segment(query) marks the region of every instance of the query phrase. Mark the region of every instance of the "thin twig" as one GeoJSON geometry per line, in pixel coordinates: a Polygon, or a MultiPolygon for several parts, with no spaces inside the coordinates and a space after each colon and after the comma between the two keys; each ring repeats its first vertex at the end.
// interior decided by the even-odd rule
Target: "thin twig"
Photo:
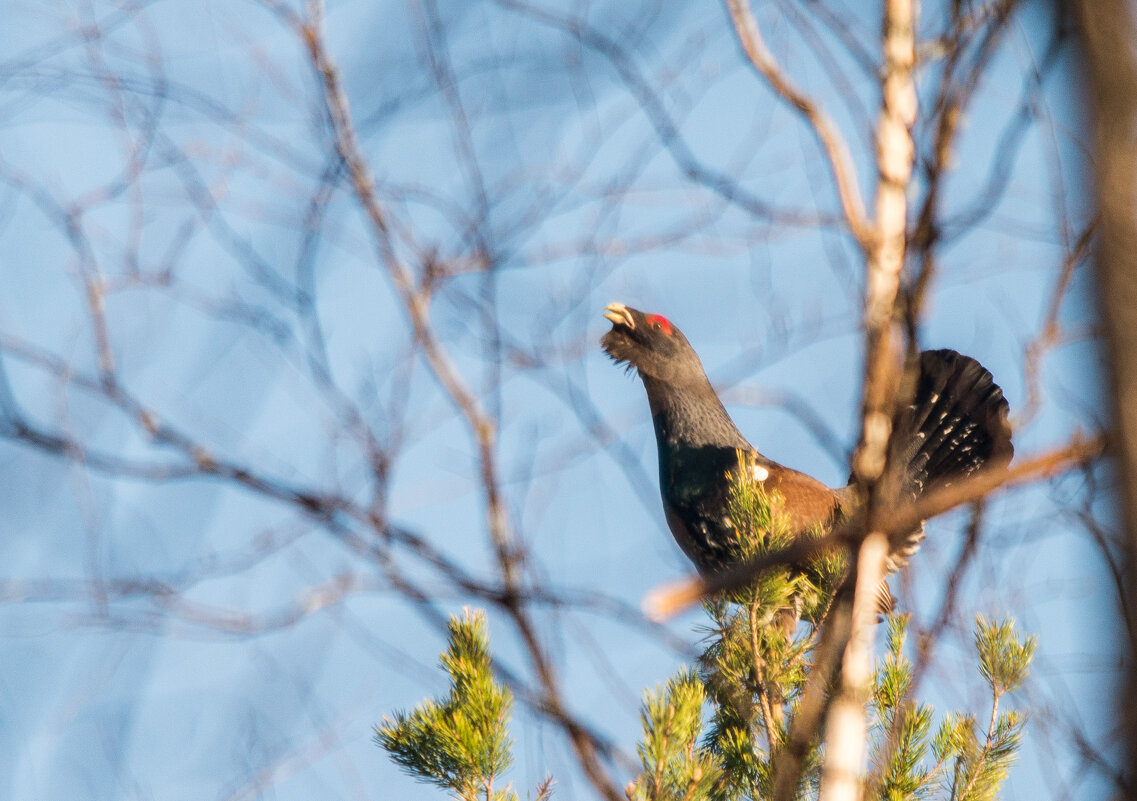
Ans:
{"type": "Polygon", "coordinates": [[[759,628],[757,618],[757,604],[751,603],[749,607],[748,622],[749,622],[751,654],[756,676],[755,682],[763,715],[763,724],[766,731],[769,749],[773,751],[778,741],[775,737],[773,711],[764,668],[765,661],[761,654],[759,646],[759,628]]]}
{"type": "Polygon", "coordinates": [[[765,43],[747,0],[726,0],[736,34],[749,60],[779,96],[804,117],[818,140],[827,158],[846,220],[853,234],[864,249],[870,247],[873,240],[873,229],[866,216],[858,185],[856,171],[843,137],[826,112],[808,96],[794,85],[779,67],[765,43]]]}

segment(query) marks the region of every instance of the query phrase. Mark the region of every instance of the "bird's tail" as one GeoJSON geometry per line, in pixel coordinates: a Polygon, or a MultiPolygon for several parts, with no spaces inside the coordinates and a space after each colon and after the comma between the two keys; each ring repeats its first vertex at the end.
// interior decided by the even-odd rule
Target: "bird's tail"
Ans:
{"type": "Polygon", "coordinates": [[[916,498],[928,488],[945,486],[968,476],[984,466],[1005,466],[1013,455],[1007,403],[989,371],[976,361],[953,350],[923,351],[919,358],[919,374],[913,403],[902,420],[894,442],[899,449],[902,491],[907,498],[916,498]]]}
{"type": "MultiPolygon", "coordinates": [[[[899,469],[901,500],[913,501],[928,489],[946,486],[970,475],[985,466],[1005,466],[1013,456],[1007,403],[989,371],[975,360],[948,349],[921,352],[919,359],[919,373],[913,401],[899,421],[893,440],[893,462],[899,469]]],[[[885,571],[890,573],[902,567],[918,548],[924,536],[923,524],[894,544],[885,571]]],[[[885,584],[882,597],[889,593],[885,584]]]]}

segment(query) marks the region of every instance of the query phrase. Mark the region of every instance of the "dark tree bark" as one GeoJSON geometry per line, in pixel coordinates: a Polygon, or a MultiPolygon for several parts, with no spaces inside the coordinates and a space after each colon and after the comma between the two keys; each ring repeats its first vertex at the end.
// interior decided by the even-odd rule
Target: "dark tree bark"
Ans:
{"type": "MultiPolygon", "coordinates": [[[[1137,9],[1130,0],[1080,0],[1077,5],[1081,23],[1096,131],[1096,177],[1100,208],[1100,238],[1096,261],[1102,316],[1105,325],[1110,378],[1110,398],[1114,422],[1111,447],[1119,477],[1121,512],[1128,548],[1128,612],[1131,619],[1134,612],[1133,600],[1137,595],[1137,448],[1137,9]]],[[[1120,722],[1128,737],[1127,796],[1133,797],[1133,767],[1137,762],[1137,665],[1132,658],[1134,642],[1129,641],[1129,673],[1120,722]]]]}

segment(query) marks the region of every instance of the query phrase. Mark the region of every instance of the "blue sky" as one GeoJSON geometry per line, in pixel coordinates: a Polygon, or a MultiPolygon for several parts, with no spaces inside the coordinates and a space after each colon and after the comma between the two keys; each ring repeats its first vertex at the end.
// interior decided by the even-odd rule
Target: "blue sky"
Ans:
{"type": "MultiPolygon", "coordinates": [[[[654,444],[642,388],[598,352],[604,304],[616,300],[670,316],[693,342],[741,428],[766,455],[839,485],[857,428],[862,259],[841,224],[829,173],[812,136],[744,63],[718,5],[548,3],[546,16],[500,3],[345,3],[328,9],[328,36],[382,200],[398,224],[398,253],[413,266],[434,259],[457,272],[437,286],[430,309],[439,339],[501,429],[497,452],[510,519],[543,583],[562,591],[603,592],[636,609],[645,592],[689,569],[666,530],[656,497],[654,444]],[[836,444],[823,442],[782,405],[786,389],[805,401],[836,444]],[[737,194],[725,198],[713,176],[729,177],[737,194]],[[476,270],[486,252],[497,269],[476,270]]],[[[346,183],[323,195],[334,161],[313,72],[292,30],[255,3],[7,4],[0,35],[0,236],[0,319],[8,421],[15,412],[104,453],[152,464],[181,463],[128,417],[70,379],[99,369],[82,276],[101,280],[115,368],[130,391],[220,459],[253,465],[272,479],[372,503],[481,577],[493,574],[474,455],[464,424],[413,350],[409,327],[346,183]],[[378,501],[372,468],[342,405],[351,405],[392,458],[378,501]]],[[[294,508],[218,479],[135,481],[6,439],[2,440],[0,756],[7,798],[440,798],[402,775],[369,740],[375,721],[444,688],[435,658],[444,645],[428,611],[393,592],[379,565],[294,508]],[[335,604],[320,606],[329,587],[348,588],[335,604]]],[[[993,371],[1015,410],[1026,404],[1023,350],[1039,331],[1064,260],[1092,212],[1084,176],[1090,148],[1069,47],[1042,73],[1049,28],[1045,3],[1019,10],[964,120],[945,194],[945,236],[921,343],[971,353],[993,371]],[[1020,130],[1013,124],[1024,95],[1035,109],[1020,130]],[[994,162],[1007,180],[986,194],[994,162]]],[[[1042,642],[1034,676],[1019,702],[1033,712],[1029,741],[1005,797],[1084,797],[1105,787],[1069,750],[1071,724],[1098,741],[1107,734],[1115,669],[1113,593],[1100,555],[1076,515],[1082,505],[1109,523],[1108,475],[1098,489],[1078,475],[1007,494],[991,506],[982,546],[926,692],[942,708],[986,709],[968,645],[970,615],[1010,613],[1042,642]]],[[[698,638],[695,612],[669,624],[670,642],[645,626],[578,609],[538,613],[573,706],[631,753],[641,689],[670,677],[698,638]]],[[[863,192],[871,193],[875,80],[826,26],[788,1],[754,5],[763,32],[783,67],[833,115],[853,150],[863,192]]],[[[1062,341],[1043,360],[1039,411],[1015,433],[1019,453],[1038,453],[1101,421],[1092,288],[1081,265],[1061,306],[1062,341]]],[[[551,772],[564,799],[589,793],[554,728],[518,708],[516,785],[524,790],[551,772]]],[[[962,540],[960,516],[932,522],[925,546],[898,587],[919,624],[931,620],[962,540]]],[[[394,565],[429,589],[444,616],[473,601],[408,552],[394,549],[394,565]]],[[[876,9],[833,3],[841,31],[875,55],[876,9]]],[[[529,678],[510,624],[490,610],[491,637],[503,665],[529,678]]],[[[920,70],[921,99],[929,103],[939,75],[933,63],[920,70]]],[[[938,30],[939,5],[923,4],[924,34],[938,30]]]]}

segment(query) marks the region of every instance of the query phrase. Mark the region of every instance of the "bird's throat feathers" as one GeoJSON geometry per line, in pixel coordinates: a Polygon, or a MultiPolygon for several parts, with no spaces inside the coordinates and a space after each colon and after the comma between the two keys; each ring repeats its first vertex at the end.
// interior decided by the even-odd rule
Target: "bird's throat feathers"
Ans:
{"type": "Polygon", "coordinates": [[[736,427],[704,375],[701,381],[692,381],[679,384],[657,380],[641,374],[648,398],[659,448],[678,444],[696,447],[709,445],[721,447],[751,449],[750,445],[736,427]]]}

